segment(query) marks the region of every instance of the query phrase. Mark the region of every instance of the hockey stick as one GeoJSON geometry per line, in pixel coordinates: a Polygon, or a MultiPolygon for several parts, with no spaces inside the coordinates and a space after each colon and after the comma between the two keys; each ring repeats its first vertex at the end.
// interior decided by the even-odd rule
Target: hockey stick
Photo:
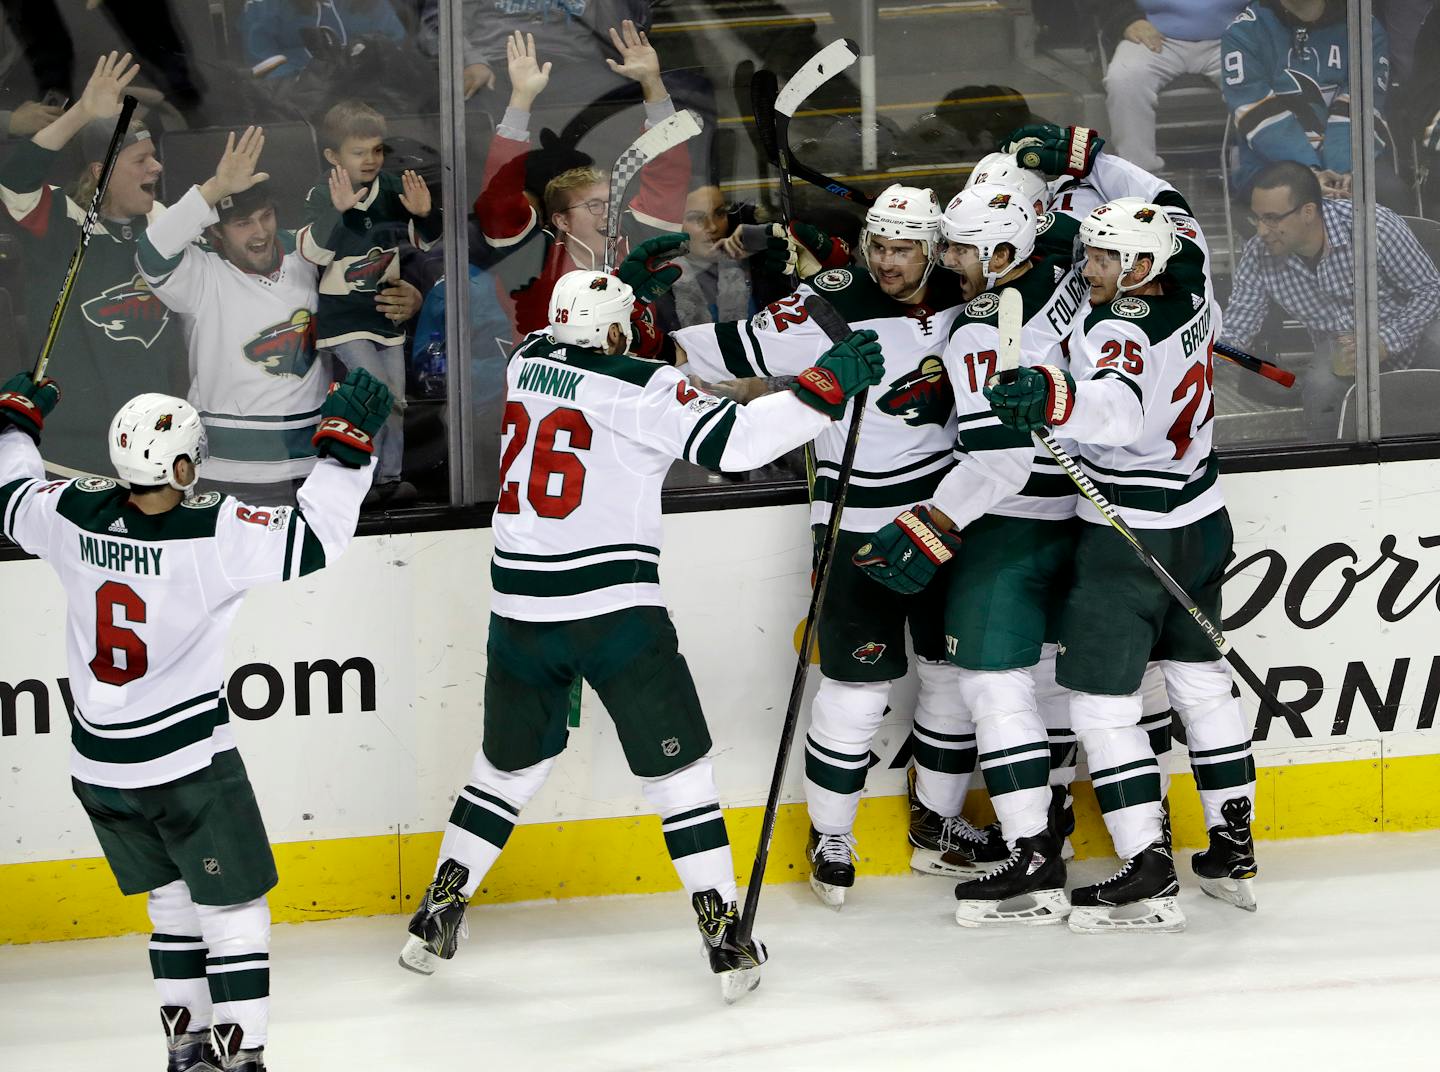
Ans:
{"type": "MultiPolygon", "coordinates": [[[[757,71],[751,82],[752,111],[758,136],[769,161],[792,176],[867,208],[874,204],[873,196],[817,171],[795,158],[789,143],[789,123],[802,103],[823,85],[855,63],[859,57],[854,42],[841,38],[822,49],[809,59],[786,84],[783,91],[777,91],[777,77],[769,70],[757,71]]],[[[782,187],[782,200],[787,193],[782,187]]]]}
{"type": "Polygon", "coordinates": [[[32,372],[32,381],[38,383],[43,378],[89,243],[98,221],[100,207],[130,122],[138,103],[135,97],[125,94],[89,207],[81,223],[79,243],[73,253],[51,314],[46,335],[32,372]]]}
{"type": "Polygon", "coordinates": [[[1294,373],[1275,364],[1247,353],[1225,343],[1216,341],[1214,349],[1217,354],[1237,365],[1273,381],[1286,388],[1293,388],[1296,378],[1294,373]]]}
{"type": "MultiPolygon", "coordinates": [[[[1298,719],[1298,715],[1278,698],[1234,649],[1219,627],[1204,614],[1193,599],[1144,545],[1134,531],[1119,514],[1118,509],[1108,502],[1076,462],[1052,435],[1035,432],[1035,437],[1047,450],[1081,492],[1123,538],[1176,602],[1181,605],[1245,682],[1265,705],[1289,719],[1298,719]]],[[[1001,292],[1000,321],[1002,326],[997,376],[1019,368],[1020,359],[1019,330],[1007,335],[1005,328],[1008,302],[1012,308],[1011,321],[1019,321],[1021,300],[1019,293],[1012,289],[1001,292]]]]}
{"type": "MultiPolygon", "coordinates": [[[[796,731],[818,620],[823,606],[854,463],[860,430],[869,395],[867,387],[854,396],[851,425],[846,438],[829,518],[815,571],[811,597],[788,701],[775,765],[763,815],[755,859],[751,869],[744,908],[736,931],[741,945],[750,941],[769,855],[784,778],[796,731]]],[[[833,343],[849,336],[850,327],[830,303],[818,295],[810,295],[805,300],[806,310],[833,343]]]]}
{"type": "Polygon", "coordinates": [[[625,193],[630,183],[643,167],[656,158],[700,133],[702,128],[701,119],[691,110],[680,110],[645,131],[618,157],[611,170],[609,194],[607,206],[607,229],[604,259],[604,272],[611,273],[615,266],[620,236],[620,220],[625,202],[625,193]]]}

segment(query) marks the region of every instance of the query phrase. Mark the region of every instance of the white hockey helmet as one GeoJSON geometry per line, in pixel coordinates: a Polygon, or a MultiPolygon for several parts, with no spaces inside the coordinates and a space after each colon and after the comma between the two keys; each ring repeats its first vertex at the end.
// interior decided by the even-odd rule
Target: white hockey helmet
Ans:
{"type": "Polygon", "coordinates": [[[1027,260],[1033,254],[1037,231],[1037,217],[1024,195],[1012,187],[999,184],[980,183],[966,188],[952,198],[941,217],[940,228],[943,238],[948,242],[975,246],[987,289],[993,288],[1001,272],[991,272],[992,255],[1001,244],[1009,244],[1014,250],[1013,259],[1004,271],[1027,260]]]}
{"type": "Polygon", "coordinates": [[[919,286],[923,286],[934,266],[939,230],[940,206],[932,189],[892,184],[880,193],[866,214],[864,225],[859,237],[862,259],[869,270],[869,244],[872,237],[915,241],[921,245],[926,264],[919,286]]]}
{"type": "Polygon", "coordinates": [[[1157,278],[1165,269],[1172,254],[1179,251],[1179,243],[1172,220],[1161,206],[1145,201],[1139,197],[1126,197],[1111,201],[1094,209],[1082,222],[1079,229],[1079,240],[1083,245],[1117,251],[1121,258],[1121,279],[1132,270],[1139,256],[1149,254],[1152,258],[1151,270],[1141,280],[1127,285],[1121,282],[1119,291],[1133,290],[1157,278]]]}
{"type": "Polygon", "coordinates": [[[616,277],[600,271],[574,270],[563,275],[556,283],[549,301],[549,334],[559,342],[601,350],[606,350],[609,325],[618,324],[623,334],[627,351],[631,341],[631,316],[635,301],[633,289],[616,277]]]}
{"type": "Polygon", "coordinates": [[[972,171],[966,183],[966,189],[982,184],[996,184],[1019,192],[1026,200],[1037,217],[1047,211],[1050,200],[1050,189],[1046,180],[1039,172],[1020,166],[1012,153],[994,152],[982,158],[972,171]]]}
{"type": "Polygon", "coordinates": [[[185,400],[159,393],[146,393],[135,397],[121,407],[112,420],[109,429],[109,457],[118,475],[133,486],[168,485],[187,494],[193,488],[195,480],[183,485],[175,478],[175,462],[182,456],[188,458],[198,470],[207,454],[206,434],[197,411],[185,400]]]}

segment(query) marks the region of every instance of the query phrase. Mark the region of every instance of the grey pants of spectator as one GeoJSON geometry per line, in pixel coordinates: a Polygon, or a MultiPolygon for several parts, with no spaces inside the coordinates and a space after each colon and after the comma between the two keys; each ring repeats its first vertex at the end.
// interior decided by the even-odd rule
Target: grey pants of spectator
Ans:
{"type": "MultiPolygon", "coordinates": [[[[1356,382],[1355,375],[1337,375],[1332,369],[1340,345],[1333,338],[1316,341],[1316,352],[1306,367],[1297,372],[1297,387],[1300,391],[1308,437],[1317,440],[1332,440],[1340,436],[1340,411],[1347,394],[1356,382]]],[[[1381,374],[1402,369],[1440,369],[1440,317],[1425,328],[1412,351],[1402,357],[1389,357],[1379,365],[1381,374]]],[[[1350,423],[1353,436],[1353,419],[1350,423]]]]}
{"type": "Polygon", "coordinates": [[[394,483],[401,479],[404,449],[405,365],[403,345],[384,346],[366,339],[335,344],[326,350],[348,369],[363,368],[382,382],[392,393],[396,402],[390,416],[376,438],[375,453],[378,460],[374,484],[394,483]]]}
{"type": "Polygon", "coordinates": [[[1217,40],[1190,42],[1166,37],[1159,54],[1136,42],[1123,40],[1118,44],[1104,79],[1107,92],[1107,108],[1111,124],[1112,150],[1135,165],[1151,171],[1163,169],[1164,161],[1156,152],[1156,111],[1159,91],[1183,74],[1200,74],[1219,85],[1221,74],[1220,46],[1217,40]]]}

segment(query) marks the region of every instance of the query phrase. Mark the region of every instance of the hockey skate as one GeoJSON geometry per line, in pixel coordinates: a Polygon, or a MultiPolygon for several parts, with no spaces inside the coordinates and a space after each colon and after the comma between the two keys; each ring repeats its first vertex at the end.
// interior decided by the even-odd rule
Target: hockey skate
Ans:
{"type": "Polygon", "coordinates": [[[811,888],[823,904],[838,911],[845,902],[846,890],[855,884],[855,840],[852,834],[821,834],[811,826],[807,853],[813,866],[809,881],[811,888]]]}
{"type": "Polygon", "coordinates": [[[956,923],[967,928],[1010,924],[1045,925],[1062,923],[1071,909],[1065,892],[1066,869],[1060,854],[1060,842],[1052,833],[1046,832],[1035,836],[1018,838],[1014,849],[1002,865],[984,876],[957,885],[955,891],[958,903],[955,915],[956,923]]]}
{"type": "Polygon", "coordinates": [[[1072,911],[1067,922],[1071,930],[1080,933],[1105,933],[1123,931],[1179,932],[1185,928],[1186,919],[1178,904],[1178,883],[1171,853],[1160,839],[1128,860],[1111,879],[1095,885],[1075,889],[1071,895],[1072,911]]]}
{"type": "Polygon", "coordinates": [[[1049,812],[1049,829],[1061,842],[1060,857],[1062,861],[1074,860],[1075,854],[1071,841],[1076,825],[1072,799],[1067,786],[1051,785],[1052,799],[1049,812]]]}
{"type": "Polygon", "coordinates": [[[910,788],[910,812],[909,841],[912,846],[911,869],[922,874],[969,878],[976,877],[1007,858],[1008,850],[997,826],[993,824],[983,830],[977,829],[962,817],[946,818],[926,807],[915,792],[912,778],[910,788]]]}
{"type": "Polygon", "coordinates": [[[187,1008],[179,1006],[162,1006],[161,1011],[162,1025],[166,1033],[168,1059],[166,1072],[216,1072],[215,1066],[208,1060],[210,1033],[207,1029],[189,1031],[190,1015],[187,1008]]]}
{"type": "Polygon", "coordinates": [[[734,935],[739,922],[736,902],[722,902],[719,893],[712,889],[692,895],[692,903],[697,915],[697,922],[712,971],[719,976],[722,996],[726,1004],[733,1004],[758,986],[761,979],[760,966],[767,958],[767,951],[758,938],[753,937],[745,944],[739,944],[734,935]]]}
{"type": "Polygon", "coordinates": [[[263,1047],[254,1049],[242,1049],[243,1031],[238,1024],[215,1024],[211,1030],[214,1067],[222,1072],[267,1072],[263,1055],[263,1047]]]}
{"type": "Polygon", "coordinates": [[[468,899],[459,893],[469,876],[468,868],[448,858],[441,865],[408,926],[410,936],[400,954],[399,962],[402,967],[423,975],[433,974],[441,960],[451,959],[455,955],[459,938],[468,936],[464,916],[468,899]]]}
{"type": "Polygon", "coordinates": [[[1209,848],[1194,855],[1191,860],[1192,869],[1199,878],[1202,891],[1212,897],[1235,905],[1243,910],[1254,912],[1257,908],[1253,887],[1254,879],[1258,871],[1250,826],[1252,807],[1248,798],[1227,799],[1220,808],[1224,824],[1209,829],[1209,848]]]}

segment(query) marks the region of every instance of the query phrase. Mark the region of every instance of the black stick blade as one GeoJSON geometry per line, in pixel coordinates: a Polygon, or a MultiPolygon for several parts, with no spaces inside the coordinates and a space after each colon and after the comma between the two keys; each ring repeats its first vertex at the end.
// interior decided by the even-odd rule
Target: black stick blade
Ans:
{"type": "Polygon", "coordinates": [[[780,150],[776,135],[775,102],[778,92],[778,80],[774,71],[763,67],[754,73],[750,84],[751,104],[755,131],[765,155],[773,166],[781,167],[780,150]]]}

